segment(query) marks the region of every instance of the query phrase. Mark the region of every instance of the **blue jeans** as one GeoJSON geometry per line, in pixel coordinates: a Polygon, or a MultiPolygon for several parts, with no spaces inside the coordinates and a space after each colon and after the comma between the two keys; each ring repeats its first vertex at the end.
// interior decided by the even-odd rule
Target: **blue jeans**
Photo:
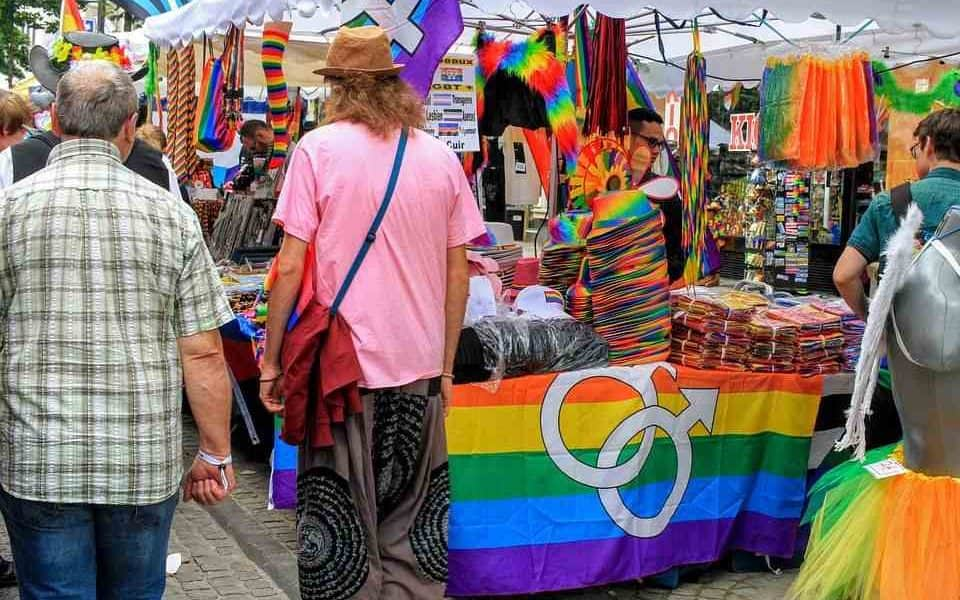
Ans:
{"type": "Polygon", "coordinates": [[[22,600],[161,600],[165,586],[165,565],[171,526],[178,499],[177,495],[159,504],[144,506],[117,506],[78,504],[55,504],[17,499],[0,488],[0,505],[10,538],[22,600]]]}

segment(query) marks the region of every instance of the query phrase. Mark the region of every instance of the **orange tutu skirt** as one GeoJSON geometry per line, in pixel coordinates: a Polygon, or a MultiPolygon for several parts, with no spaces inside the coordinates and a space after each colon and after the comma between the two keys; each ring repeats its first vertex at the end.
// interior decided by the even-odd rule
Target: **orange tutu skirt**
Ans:
{"type": "MultiPolygon", "coordinates": [[[[931,477],[913,472],[879,481],[859,463],[851,462],[838,467],[826,475],[811,492],[812,532],[803,569],[787,597],[799,600],[960,600],[960,479],[949,477],[931,477]]],[[[869,453],[865,465],[888,458],[902,460],[902,449],[887,447],[869,453]]]]}

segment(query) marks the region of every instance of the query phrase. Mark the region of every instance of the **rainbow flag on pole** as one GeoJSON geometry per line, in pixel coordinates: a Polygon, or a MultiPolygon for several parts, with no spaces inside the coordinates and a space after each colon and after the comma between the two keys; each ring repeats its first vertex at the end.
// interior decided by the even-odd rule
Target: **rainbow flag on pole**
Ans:
{"type": "Polygon", "coordinates": [[[76,0],[62,0],[61,9],[61,25],[60,30],[61,34],[80,31],[84,31],[84,22],[76,0]]]}
{"type": "Polygon", "coordinates": [[[651,576],[681,565],[708,563],[735,549],[773,556],[792,557],[805,498],[809,450],[822,388],[821,379],[785,375],[713,373],[660,364],[504,380],[494,393],[481,386],[459,387],[447,425],[451,481],[449,596],[523,594],[587,587],[651,576]]]}

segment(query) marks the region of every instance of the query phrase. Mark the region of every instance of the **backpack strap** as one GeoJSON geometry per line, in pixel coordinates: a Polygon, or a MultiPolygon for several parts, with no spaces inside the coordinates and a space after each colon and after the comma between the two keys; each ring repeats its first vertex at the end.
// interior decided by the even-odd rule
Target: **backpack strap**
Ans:
{"type": "Polygon", "coordinates": [[[891,205],[894,215],[899,223],[903,221],[910,205],[913,201],[911,189],[911,185],[909,182],[896,186],[890,190],[891,205]]]}

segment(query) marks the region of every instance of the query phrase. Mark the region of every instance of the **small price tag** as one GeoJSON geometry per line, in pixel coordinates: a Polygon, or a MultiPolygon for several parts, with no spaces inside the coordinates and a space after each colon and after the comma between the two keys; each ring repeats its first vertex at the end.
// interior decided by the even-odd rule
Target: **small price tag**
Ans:
{"type": "Polygon", "coordinates": [[[904,466],[894,459],[888,459],[865,466],[874,478],[879,480],[903,475],[908,472],[904,466]]]}

